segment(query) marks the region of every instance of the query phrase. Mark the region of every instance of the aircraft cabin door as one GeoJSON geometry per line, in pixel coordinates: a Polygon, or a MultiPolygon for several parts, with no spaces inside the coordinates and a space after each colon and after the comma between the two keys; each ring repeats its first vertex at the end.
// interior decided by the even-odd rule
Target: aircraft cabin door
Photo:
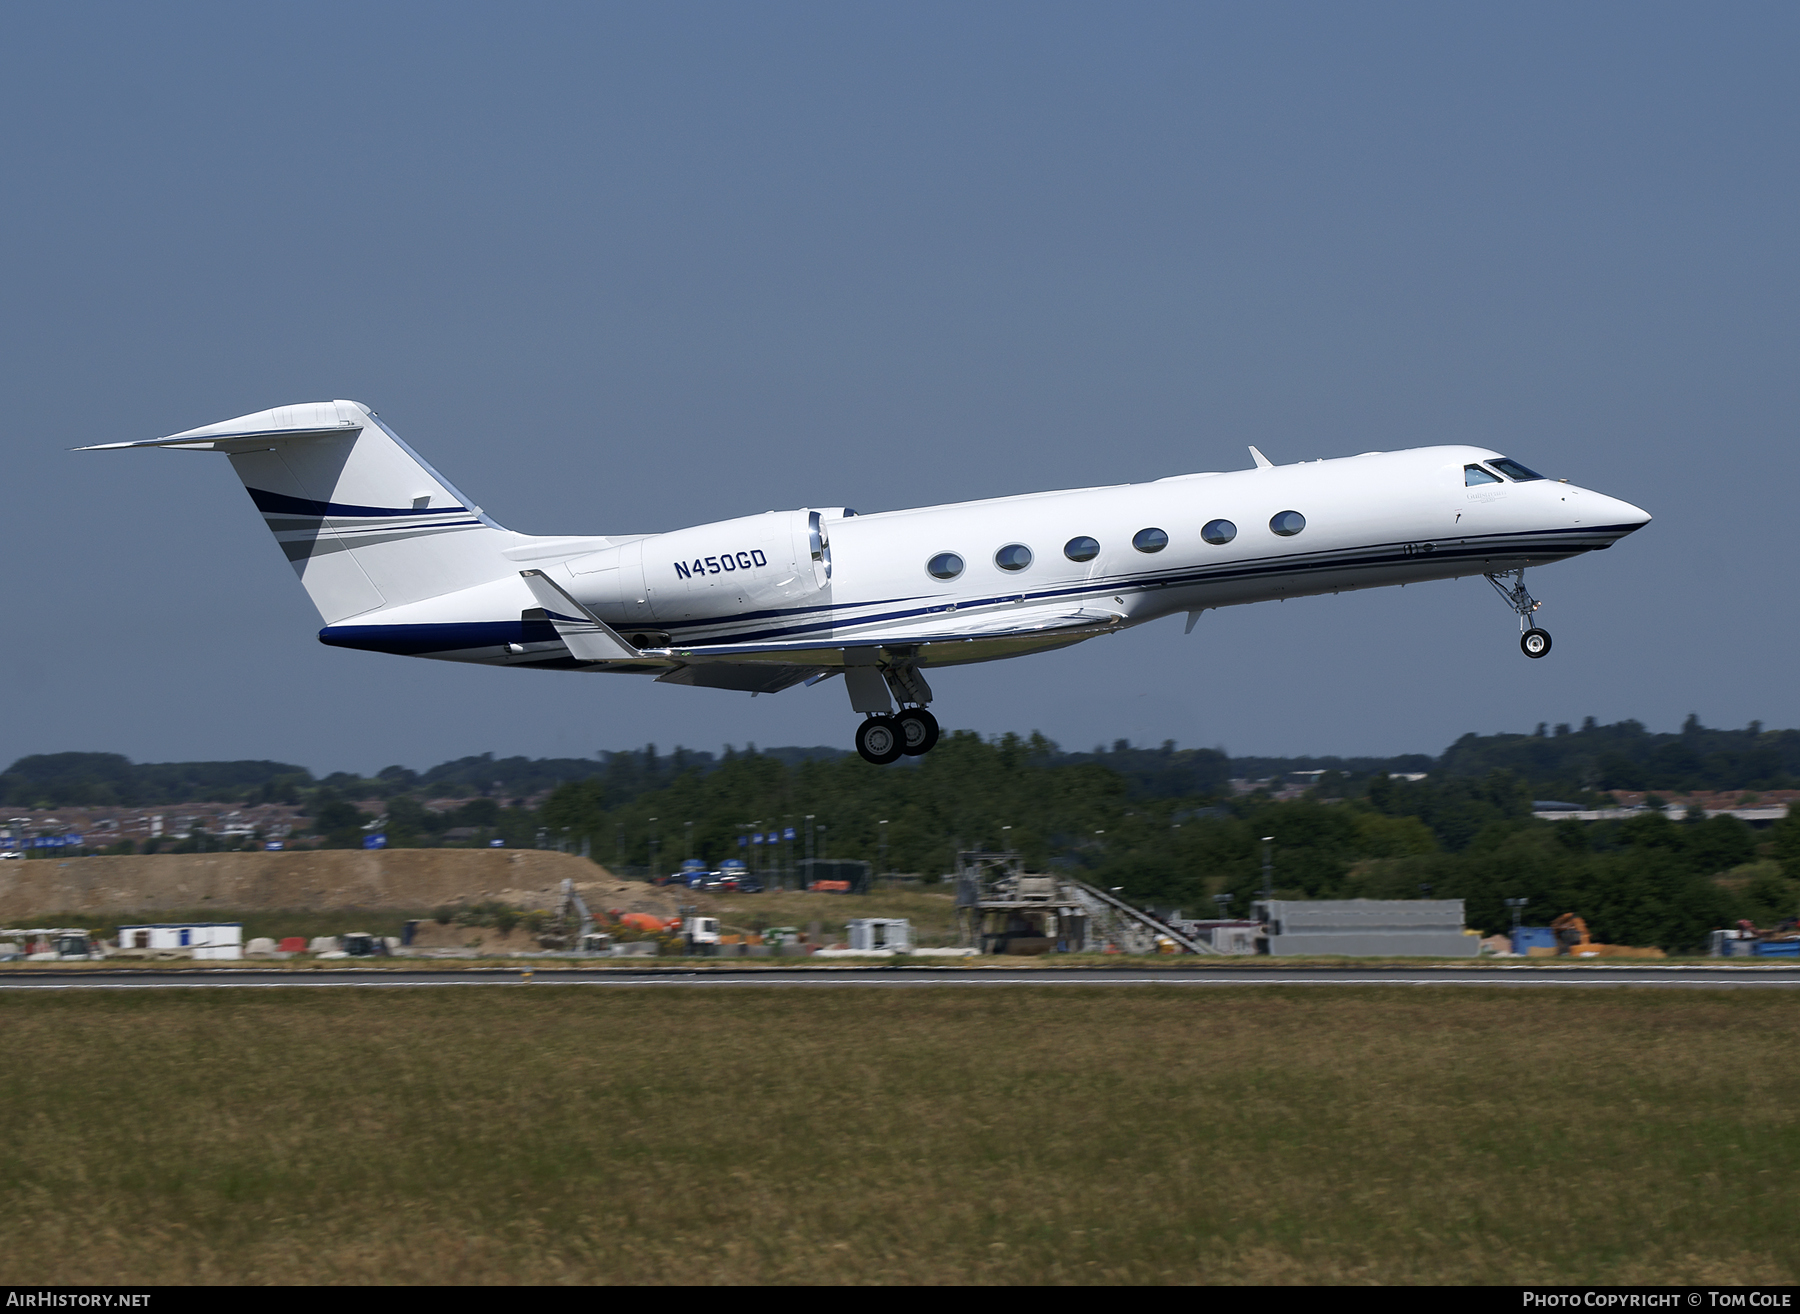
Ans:
{"type": "Polygon", "coordinates": [[[621,606],[627,625],[644,625],[655,618],[655,600],[647,583],[643,567],[643,539],[622,546],[619,552],[619,594],[621,606]]]}

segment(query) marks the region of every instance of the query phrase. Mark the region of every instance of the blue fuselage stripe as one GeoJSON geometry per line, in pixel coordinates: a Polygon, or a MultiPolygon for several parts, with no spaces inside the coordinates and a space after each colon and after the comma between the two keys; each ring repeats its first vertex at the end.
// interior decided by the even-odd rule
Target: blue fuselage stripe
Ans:
{"type": "Polygon", "coordinates": [[[266,513],[345,518],[442,516],[455,511],[469,511],[468,507],[385,508],[317,501],[246,487],[258,509],[266,513]]]}
{"type": "MultiPolygon", "coordinates": [[[[885,607],[912,599],[894,599],[750,612],[678,622],[655,622],[655,627],[669,632],[718,629],[755,620],[812,617],[798,624],[780,625],[715,637],[713,642],[735,644],[818,638],[823,643],[833,643],[836,631],[899,621],[1014,602],[1039,603],[1124,592],[1145,592],[1283,575],[1312,576],[1374,566],[1521,555],[1565,556],[1604,547],[1637,526],[1602,526],[1503,534],[1434,545],[1430,554],[1418,554],[1416,544],[1393,544],[1328,553],[1268,558],[1210,567],[1186,568],[1150,575],[1115,575],[1058,588],[952,601],[853,616],[842,613],[885,607]],[[1569,541],[1581,536],[1598,540],[1589,544],[1569,541]]],[[[403,655],[443,654],[457,651],[557,641],[559,637],[550,622],[518,620],[400,625],[327,626],[318,635],[325,644],[403,655]]]]}

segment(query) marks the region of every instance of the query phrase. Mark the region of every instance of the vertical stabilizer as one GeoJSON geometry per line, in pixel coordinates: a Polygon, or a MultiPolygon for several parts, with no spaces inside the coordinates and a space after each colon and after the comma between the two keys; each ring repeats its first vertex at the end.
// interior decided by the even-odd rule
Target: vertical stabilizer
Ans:
{"type": "Polygon", "coordinates": [[[510,576],[516,569],[499,554],[519,538],[496,525],[359,402],[342,400],[274,408],[148,442],[103,445],[109,448],[156,446],[225,452],[327,625],[510,576]]]}

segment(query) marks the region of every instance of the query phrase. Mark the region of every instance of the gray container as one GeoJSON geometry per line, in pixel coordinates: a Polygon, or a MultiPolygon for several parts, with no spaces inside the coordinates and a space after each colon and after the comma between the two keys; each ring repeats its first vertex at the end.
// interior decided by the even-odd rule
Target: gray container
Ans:
{"type": "Polygon", "coordinates": [[[1331,901],[1275,900],[1262,905],[1269,930],[1269,953],[1276,956],[1318,955],[1472,957],[1480,953],[1479,937],[1464,934],[1464,901],[1459,900],[1363,900],[1331,901]]]}

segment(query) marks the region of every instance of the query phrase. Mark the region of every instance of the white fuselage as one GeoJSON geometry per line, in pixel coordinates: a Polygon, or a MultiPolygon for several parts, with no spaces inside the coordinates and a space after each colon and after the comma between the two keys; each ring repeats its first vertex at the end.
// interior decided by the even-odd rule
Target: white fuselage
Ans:
{"type": "MultiPolygon", "coordinates": [[[[774,512],[639,538],[549,567],[562,586],[609,624],[676,647],[769,642],[883,643],[887,635],[912,641],[935,626],[948,633],[1034,609],[1080,607],[1130,626],[1173,613],[1260,601],[1512,570],[1604,548],[1649,520],[1646,512],[1617,499],[1549,479],[1464,486],[1465,466],[1499,456],[1486,448],[1426,448],[1232,472],[1178,476],[1149,483],[1051,492],[872,514],[774,512]],[[927,564],[944,552],[959,556],[964,568],[955,578],[934,578],[927,564]],[[1271,529],[1271,518],[1290,510],[1304,516],[1304,528],[1288,537],[1271,529]],[[1221,545],[1202,540],[1202,527],[1219,520],[1232,522],[1236,535],[1221,545]],[[1002,569],[995,554],[1018,544],[1031,554],[1023,569],[1002,569]],[[1089,561],[1070,560],[1065,544],[1091,538],[1098,548],[1089,561]],[[1146,529],[1163,531],[1166,546],[1140,551],[1133,542],[1146,529]],[[815,520],[824,542],[810,538],[815,520]]],[[[966,652],[926,650],[919,660],[936,665],[1003,655],[977,643],[966,652]]]]}

